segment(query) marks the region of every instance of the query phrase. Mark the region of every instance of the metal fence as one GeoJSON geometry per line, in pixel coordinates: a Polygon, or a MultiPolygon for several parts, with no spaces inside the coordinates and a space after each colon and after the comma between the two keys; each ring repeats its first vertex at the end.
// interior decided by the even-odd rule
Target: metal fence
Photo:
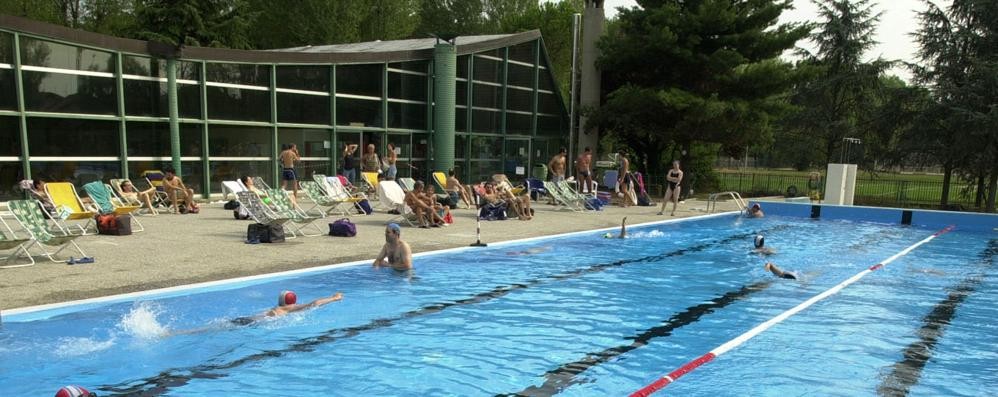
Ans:
{"type": "MultiPolygon", "coordinates": [[[[942,181],[883,179],[861,178],[856,180],[854,204],[863,205],[902,207],[938,207],[944,185],[942,181]]],[[[810,196],[814,193],[820,193],[820,197],[825,198],[825,181],[823,176],[815,180],[803,175],[722,172],[717,174],[717,186],[713,187],[712,191],[736,191],[747,197],[780,195],[787,196],[810,196]]],[[[949,203],[952,207],[967,209],[973,208],[975,203],[976,188],[962,183],[950,182],[949,203]]]]}

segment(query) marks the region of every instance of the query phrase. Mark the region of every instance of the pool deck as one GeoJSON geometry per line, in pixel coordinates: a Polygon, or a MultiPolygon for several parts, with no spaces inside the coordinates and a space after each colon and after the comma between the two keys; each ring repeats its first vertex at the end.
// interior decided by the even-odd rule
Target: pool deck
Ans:
{"type": "MultiPolygon", "coordinates": [[[[290,270],[361,260],[372,260],[384,242],[384,224],[394,216],[377,210],[370,216],[354,215],[350,218],[357,226],[357,236],[352,238],[322,236],[291,239],[279,244],[245,244],[246,230],[251,221],[234,220],[231,210],[225,210],[218,203],[202,206],[201,214],[194,215],[161,214],[155,217],[138,216],[147,230],[128,236],[84,236],[76,240],[87,254],[95,258],[95,263],[70,265],[36,257],[36,266],[0,270],[0,310],[39,305],[290,270]]],[[[552,205],[534,203],[535,217],[530,221],[511,220],[482,222],[482,241],[488,243],[619,226],[622,217],[627,216],[629,225],[705,214],[706,201],[690,200],[679,206],[675,217],[656,215],[659,207],[607,207],[602,212],[581,214],[557,209],[552,205]]],[[[451,227],[424,229],[403,226],[402,239],[410,244],[414,253],[466,246],[475,241],[475,210],[458,209],[453,211],[455,222],[451,227]]],[[[718,212],[738,209],[732,201],[718,202],[718,212]]],[[[332,216],[317,222],[322,229],[328,230],[327,224],[341,217],[332,216]]],[[[59,257],[77,255],[74,250],[67,249],[59,257]]]]}

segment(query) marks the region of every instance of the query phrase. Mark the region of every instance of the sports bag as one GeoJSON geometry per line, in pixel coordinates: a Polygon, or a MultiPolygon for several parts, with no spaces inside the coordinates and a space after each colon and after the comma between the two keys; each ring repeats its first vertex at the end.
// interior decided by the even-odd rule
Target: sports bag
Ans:
{"type": "Polygon", "coordinates": [[[357,209],[367,215],[371,215],[373,212],[373,210],[369,203],[367,199],[365,199],[356,203],[355,205],[357,209]]]}
{"type": "Polygon", "coordinates": [[[354,237],[356,234],[356,225],[351,222],[348,218],[343,218],[329,224],[329,235],[333,236],[348,237],[354,237]]]}

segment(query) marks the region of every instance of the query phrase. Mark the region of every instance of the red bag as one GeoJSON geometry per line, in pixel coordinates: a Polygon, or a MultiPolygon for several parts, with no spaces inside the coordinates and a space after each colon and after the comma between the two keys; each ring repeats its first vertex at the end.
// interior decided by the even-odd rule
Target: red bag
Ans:
{"type": "Polygon", "coordinates": [[[96,216],[96,221],[98,232],[99,234],[112,235],[116,235],[118,227],[117,217],[112,214],[100,214],[96,216]]]}
{"type": "Polygon", "coordinates": [[[448,212],[444,217],[444,221],[448,224],[453,224],[453,219],[452,214],[448,212]]]}

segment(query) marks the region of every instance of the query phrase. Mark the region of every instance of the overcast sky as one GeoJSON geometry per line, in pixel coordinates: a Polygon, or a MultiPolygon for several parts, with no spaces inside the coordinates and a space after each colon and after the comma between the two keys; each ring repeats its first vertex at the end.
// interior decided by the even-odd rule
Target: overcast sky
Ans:
{"type": "MultiPolygon", "coordinates": [[[[881,0],[876,2],[875,9],[883,12],[878,29],[876,39],[880,44],[872,50],[865,56],[869,59],[874,59],[879,56],[885,59],[893,59],[907,61],[916,61],[917,46],[910,34],[918,30],[918,22],[916,12],[922,10],[924,6],[920,0],[881,0]]],[[[814,21],[817,17],[817,7],[809,0],[794,0],[795,9],[784,13],[781,17],[781,22],[814,21]]],[[[633,7],[638,5],[634,0],[605,0],[606,16],[611,17],[616,15],[616,7],[633,7]]],[[[910,73],[902,68],[894,68],[893,73],[909,81],[910,73]]],[[[932,0],[941,7],[948,6],[951,0],[932,0]]],[[[813,50],[813,46],[805,42],[799,42],[797,45],[809,50],[813,50]]]]}

